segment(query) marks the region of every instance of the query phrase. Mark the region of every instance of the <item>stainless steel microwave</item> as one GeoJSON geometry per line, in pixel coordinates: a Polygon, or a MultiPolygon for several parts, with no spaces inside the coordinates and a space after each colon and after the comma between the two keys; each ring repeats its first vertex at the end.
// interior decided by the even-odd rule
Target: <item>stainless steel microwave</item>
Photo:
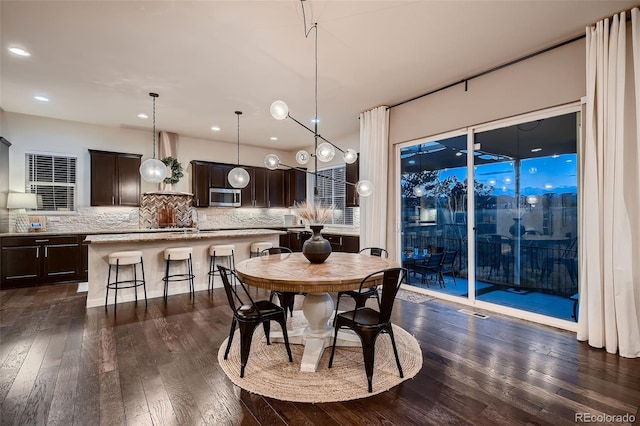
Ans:
{"type": "Polygon", "coordinates": [[[209,205],[219,207],[241,207],[241,189],[212,188],[209,189],[209,205]]]}

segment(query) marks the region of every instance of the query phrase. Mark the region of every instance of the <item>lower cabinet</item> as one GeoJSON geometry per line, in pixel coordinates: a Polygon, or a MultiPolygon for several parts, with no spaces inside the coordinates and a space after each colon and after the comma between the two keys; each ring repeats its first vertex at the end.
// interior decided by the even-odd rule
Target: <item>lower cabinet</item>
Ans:
{"type": "Polygon", "coordinates": [[[80,278],[82,265],[81,241],[79,235],[52,236],[27,236],[5,237],[1,238],[0,257],[0,288],[11,288],[22,287],[76,280],[80,278]]]}
{"type": "Polygon", "coordinates": [[[330,242],[332,247],[332,251],[340,252],[359,253],[359,236],[350,236],[334,234],[323,234],[324,238],[330,242]]]}
{"type": "MultiPolygon", "coordinates": [[[[349,236],[334,234],[326,234],[322,233],[323,237],[331,243],[332,251],[337,252],[359,253],[359,236],[349,236]]],[[[308,231],[293,232],[289,231],[286,235],[281,235],[280,244],[289,248],[295,252],[300,252],[305,241],[311,237],[312,233],[308,231]]]]}

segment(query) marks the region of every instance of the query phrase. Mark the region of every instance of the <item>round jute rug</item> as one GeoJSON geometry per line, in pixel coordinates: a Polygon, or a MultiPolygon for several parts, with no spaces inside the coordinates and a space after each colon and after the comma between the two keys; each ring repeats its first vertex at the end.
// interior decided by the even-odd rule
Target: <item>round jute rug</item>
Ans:
{"type": "MultiPolygon", "coordinates": [[[[327,368],[331,351],[330,347],[325,350],[316,372],[300,372],[300,363],[304,347],[300,345],[291,345],[293,363],[289,363],[284,344],[278,343],[266,344],[262,327],[256,329],[253,340],[244,378],[239,378],[240,366],[240,356],[239,352],[240,338],[237,330],[227,361],[223,358],[227,343],[227,339],[222,343],[218,353],[218,360],[223,370],[233,383],[243,389],[263,396],[286,401],[315,403],[344,401],[368,397],[385,391],[416,375],[422,366],[422,354],[417,340],[403,329],[394,325],[394,334],[404,377],[400,379],[389,335],[383,333],[377,338],[373,379],[373,393],[368,392],[362,351],[361,347],[337,347],[332,368],[327,368]]],[[[301,312],[296,310],[293,321],[300,321],[301,312]]],[[[272,331],[278,331],[279,327],[272,322],[272,331]]]]}

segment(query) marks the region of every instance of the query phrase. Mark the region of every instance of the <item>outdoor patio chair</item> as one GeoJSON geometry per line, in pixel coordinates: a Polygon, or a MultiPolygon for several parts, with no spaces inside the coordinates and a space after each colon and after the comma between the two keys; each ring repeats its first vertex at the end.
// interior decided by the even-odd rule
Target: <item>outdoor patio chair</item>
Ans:
{"type": "Polygon", "coordinates": [[[458,249],[453,251],[445,251],[438,272],[438,277],[441,287],[445,287],[444,279],[443,274],[451,274],[453,278],[454,285],[457,285],[455,277],[455,268],[454,264],[458,254],[458,249]]]}

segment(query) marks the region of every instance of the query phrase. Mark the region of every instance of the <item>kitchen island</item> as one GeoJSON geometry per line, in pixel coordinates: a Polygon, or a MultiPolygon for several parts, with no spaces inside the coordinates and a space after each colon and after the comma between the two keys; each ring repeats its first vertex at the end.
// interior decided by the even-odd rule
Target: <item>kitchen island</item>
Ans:
{"type": "MultiPolygon", "coordinates": [[[[137,250],[143,253],[147,298],[163,297],[165,264],[163,253],[164,249],[178,247],[191,247],[193,251],[193,266],[195,277],[195,291],[208,289],[209,246],[216,244],[235,244],[235,259],[236,263],[249,258],[250,244],[257,241],[267,241],[278,247],[281,231],[265,229],[248,229],[244,230],[197,231],[146,233],[132,233],[88,235],[85,240],[88,244],[88,282],[87,307],[103,306],[105,302],[106,286],[109,271],[108,256],[111,252],[137,250]]],[[[188,282],[184,282],[172,282],[169,286],[169,295],[189,292],[188,282]]],[[[123,289],[118,291],[118,302],[127,302],[135,300],[134,289],[123,289]]],[[[132,278],[131,268],[123,267],[119,279],[124,280],[132,278]]],[[[170,273],[178,273],[184,271],[185,266],[179,262],[171,265],[170,273]]],[[[214,287],[222,287],[222,281],[216,276],[214,287]]],[[[113,292],[110,292],[109,304],[113,304],[113,292]]],[[[138,288],[139,298],[143,297],[142,289],[138,288]]]]}

